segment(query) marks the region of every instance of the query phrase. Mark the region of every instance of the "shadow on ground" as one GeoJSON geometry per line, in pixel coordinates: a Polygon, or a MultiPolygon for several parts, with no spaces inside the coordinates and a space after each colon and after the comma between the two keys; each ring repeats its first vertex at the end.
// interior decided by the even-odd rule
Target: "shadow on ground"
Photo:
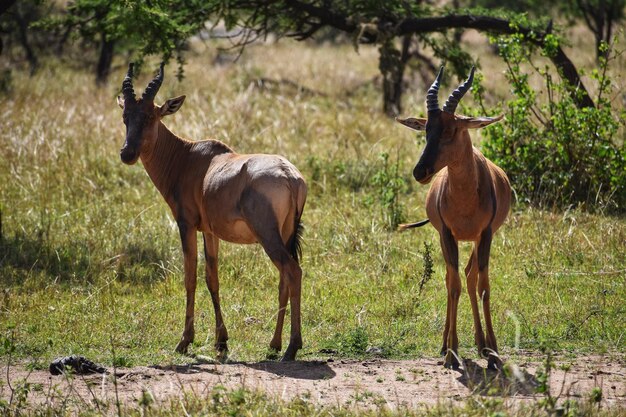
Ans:
{"type": "Polygon", "coordinates": [[[539,384],[535,376],[529,373],[525,370],[514,365],[510,366],[507,371],[501,371],[491,370],[483,367],[471,360],[465,360],[463,368],[458,370],[461,374],[457,380],[466,387],[474,394],[489,396],[504,396],[527,395],[534,395],[539,384]]]}
{"type": "Polygon", "coordinates": [[[230,365],[271,373],[278,376],[297,379],[312,380],[328,380],[333,378],[337,375],[325,361],[295,361],[289,362],[271,361],[249,362],[229,361],[225,363],[221,363],[217,361],[200,358],[196,358],[195,362],[185,365],[172,365],[162,366],[158,365],[150,366],[150,368],[166,371],[172,371],[181,374],[191,374],[204,372],[215,374],[221,374],[222,372],[216,368],[211,368],[210,365],[217,365],[227,367],[230,365]]]}
{"type": "Polygon", "coordinates": [[[266,372],[272,373],[276,375],[290,378],[312,380],[326,380],[334,378],[336,374],[325,361],[299,361],[287,362],[265,361],[254,363],[243,363],[243,365],[249,368],[266,372]]]}
{"type": "Polygon", "coordinates": [[[107,263],[115,264],[119,280],[136,284],[151,284],[159,270],[158,264],[165,259],[166,255],[148,244],[144,245],[131,244],[121,249],[117,255],[108,260],[94,259],[89,247],[81,242],[70,242],[52,243],[43,236],[31,236],[24,233],[16,233],[15,235],[0,237],[0,268],[4,271],[0,276],[0,283],[5,288],[22,285],[33,272],[45,275],[55,282],[60,283],[83,283],[91,281],[94,271],[91,263],[107,263]],[[143,273],[136,273],[139,268],[147,270],[143,273]]]}

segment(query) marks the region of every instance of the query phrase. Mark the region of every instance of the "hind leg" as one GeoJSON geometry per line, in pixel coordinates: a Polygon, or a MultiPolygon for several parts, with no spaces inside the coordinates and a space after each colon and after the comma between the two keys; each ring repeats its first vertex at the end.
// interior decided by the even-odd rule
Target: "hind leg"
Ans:
{"type": "Polygon", "coordinates": [[[227,345],[228,335],[227,330],[222,315],[220,301],[219,291],[218,268],[217,263],[218,259],[219,239],[210,233],[203,233],[206,264],[206,283],[210,293],[214,309],[215,319],[215,347],[218,351],[219,357],[224,357],[228,349],[227,345]]]}
{"type": "Polygon", "coordinates": [[[288,301],[289,295],[289,289],[286,282],[283,278],[283,276],[281,273],[279,284],[279,307],[277,315],[277,321],[275,330],[274,335],[270,344],[270,348],[275,351],[279,353],[282,348],[282,333],[284,321],[285,313],[288,301]]]}
{"type": "Polygon", "coordinates": [[[194,309],[197,273],[197,253],[196,230],[182,221],[178,223],[184,258],[184,268],[186,296],[186,310],[184,331],[180,341],[176,348],[176,352],[183,354],[187,353],[189,344],[194,341],[194,309]]]}
{"type": "MultiPolygon", "coordinates": [[[[282,328],[287,300],[289,300],[291,313],[291,332],[290,341],[283,357],[286,361],[294,360],[297,352],[302,346],[300,306],[301,302],[301,284],[302,272],[298,263],[290,253],[287,247],[288,237],[281,236],[279,222],[272,205],[263,195],[250,191],[248,196],[255,198],[246,199],[242,205],[242,211],[248,224],[253,231],[266,253],[278,270],[280,275],[279,294],[279,306],[277,324],[270,347],[275,349],[281,347],[282,328]]],[[[281,223],[293,222],[293,210],[286,210],[287,213],[292,213],[281,223]]]]}
{"type": "Polygon", "coordinates": [[[270,346],[275,347],[280,342],[282,335],[282,327],[286,304],[286,298],[289,297],[291,316],[291,332],[290,341],[283,357],[283,361],[290,361],[295,360],[297,351],[302,347],[301,324],[300,306],[301,300],[301,284],[302,272],[298,264],[291,256],[282,242],[277,232],[274,238],[262,239],[261,244],[272,261],[279,271],[281,284],[279,291],[279,308],[277,324],[272,342],[270,346]]]}

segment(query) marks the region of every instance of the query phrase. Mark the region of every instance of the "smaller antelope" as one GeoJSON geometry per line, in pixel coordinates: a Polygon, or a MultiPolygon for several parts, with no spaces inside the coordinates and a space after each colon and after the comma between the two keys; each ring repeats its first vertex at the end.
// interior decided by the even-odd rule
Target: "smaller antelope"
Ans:
{"type": "Polygon", "coordinates": [[[458,241],[474,241],[474,247],[465,271],[474,322],[475,342],[481,355],[488,357],[488,367],[492,369],[501,367],[495,335],[492,326],[490,308],[490,290],[488,268],[492,236],[505,220],[510,209],[511,191],[508,179],[504,171],[482,155],[480,151],[472,145],[468,129],[480,128],[501,120],[503,116],[495,117],[467,117],[454,114],[460,100],[472,85],[474,73],[473,67],[467,80],[451,94],[440,111],[438,103],[438,92],[443,71],[443,66],[428,91],[426,101],[428,114],[426,118],[395,119],[400,123],[412,129],[426,131],[426,145],[412,175],[420,184],[428,184],[437,172],[426,199],[426,209],[429,220],[400,226],[401,230],[421,226],[430,221],[438,231],[444,259],[446,263],[447,311],[442,350],[446,367],[458,367],[457,309],[462,288],[458,270],[458,241]],[[477,296],[481,297],[487,334],[486,339],[481,324],[477,296]]]}
{"type": "Polygon", "coordinates": [[[197,267],[197,231],[203,232],[206,263],[206,282],[211,295],[216,321],[216,334],[215,345],[220,359],[226,358],[228,334],[221,314],[217,265],[219,240],[243,244],[260,243],[280,274],[277,322],[270,348],[280,352],[283,325],[287,301],[291,303],[291,338],[282,360],[294,360],[297,352],[302,346],[300,309],[302,272],[299,265],[301,220],[308,190],[301,174],[291,163],[281,156],[260,154],[238,154],[218,140],[188,141],[173,134],[160,120],[165,116],[173,114],[183,105],[184,96],[169,99],[161,106],[155,105],[154,100],[163,80],[163,64],[140,98],[136,99],[132,84],[133,68],[132,62],[122,85],[123,99],[118,96],[118,104],[123,110],[123,120],[126,127],[125,143],[120,152],[122,162],[132,165],[140,158],[150,178],[169,206],[178,225],[184,257],[184,268],[186,295],[186,314],[183,335],[176,348],[178,353],[186,353],[189,345],[194,339],[194,309],[197,267]]]}

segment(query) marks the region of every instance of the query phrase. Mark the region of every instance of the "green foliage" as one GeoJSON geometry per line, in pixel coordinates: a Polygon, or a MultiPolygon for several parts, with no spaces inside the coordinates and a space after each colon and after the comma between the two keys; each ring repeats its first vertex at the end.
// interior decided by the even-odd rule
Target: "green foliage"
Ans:
{"type": "MultiPolygon", "coordinates": [[[[547,67],[539,68],[533,64],[533,51],[528,48],[521,35],[497,38],[499,53],[506,63],[508,70],[506,74],[514,99],[507,102],[507,116],[504,122],[486,130],[485,154],[506,171],[520,200],[537,206],[564,208],[580,205],[589,210],[604,209],[614,212],[623,212],[626,208],[626,150],[620,133],[624,126],[624,110],[615,108],[610,98],[614,89],[609,73],[609,63],[615,59],[615,54],[601,60],[598,68],[590,71],[589,75],[597,84],[596,108],[579,108],[569,91],[575,87],[562,80],[556,79],[547,67]],[[545,94],[531,85],[532,74],[541,76],[545,94]],[[525,63],[530,63],[530,73],[525,63]]],[[[540,52],[546,56],[554,53],[554,47],[559,41],[557,37],[550,35],[546,40],[546,47],[540,52]]]]}
{"type": "Polygon", "coordinates": [[[559,2],[549,2],[538,0],[470,0],[469,2],[472,7],[482,7],[488,9],[496,9],[498,8],[509,12],[528,13],[535,17],[543,17],[547,12],[551,12],[555,7],[555,3],[559,2]]]}
{"type": "Polygon", "coordinates": [[[349,330],[344,334],[338,333],[327,343],[325,349],[336,352],[340,355],[350,357],[362,357],[366,352],[369,342],[369,337],[365,328],[359,325],[349,330]]]}
{"type": "Polygon", "coordinates": [[[183,62],[182,53],[185,49],[188,38],[197,33],[219,6],[219,2],[206,2],[198,0],[187,1],[175,0],[158,0],[149,2],[118,0],[78,0],[69,4],[65,14],[52,16],[39,22],[39,26],[71,31],[83,41],[98,41],[104,39],[116,42],[118,50],[130,50],[140,62],[147,55],[159,55],[166,61],[176,54],[181,71],[183,62]]]}
{"type": "Polygon", "coordinates": [[[378,190],[378,201],[382,209],[382,215],[383,221],[388,230],[395,230],[399,224],[405,221],[405,209],[403,205],[400,201],[400,195],[408,190],[408,183],[400,173],[402,171],[398,155],[395,163],[390,163],[388,152],[379,154],[382,161],[382,167],[372,176],[371,181],[372,185],[378,190]]]}

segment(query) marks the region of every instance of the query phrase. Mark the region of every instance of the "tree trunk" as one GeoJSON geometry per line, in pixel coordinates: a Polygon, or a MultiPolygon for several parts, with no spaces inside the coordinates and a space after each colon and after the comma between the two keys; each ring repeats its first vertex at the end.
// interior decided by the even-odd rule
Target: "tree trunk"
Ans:
{"type": "MultiPolygon", "coordinates": [[[[472,28],[481,31],[506,34],[523,34],[528,42],[543,48],[545,34],[538,34],[525,27],[512,26],[508,20],[485,16],[461,15],[449,15],[442,17],[414,18],[403,19],[396,27],[396,34],[401,35],[409,33],[427,33],[456,28],[472,28]]],[[[595,107],[593,100],[585,87],[575,66],[558,44],[555,55],[549,57],[555,66],[572,87],[570,94],[579,107],[595,107]]]]}
{"type": "Polygon", "coordinates": [[[383,42],[379,49],[380,54],[379,61],[379,68],[383,77],[383,111],[387,116],[394,117],[400,114],[402,110],[402,106],[401,99],[403,90],[402,86],[405,68],[410,55],[409,51],[412,35],[405,35],[402,40],[402,49],[400,52],[394,44],[394,37],[383,42]]]}
{"type": "Polygon", "coordinates": [[[38,59],[33,50],[28,39],[28,23],[21,14],[18,9],[14,14],[15,18],[18,28],[18,33],[21,45],[24,49],[30,68],[30,76],[34,75],[38,67],[38,59]]]}
{"type": "MultiPolygon", "coordinates": [[[[488,16],[472,15],[460,15],[450,14],[445,16],[420,18],[414,17],[408,17],[397,21],[379,22],[379,27],[392,25],[394,36],[403,36],[409,34],[440,32],[455,28],[475,29],[479,31],[501,34],[523,34],[527,42],[543,47],[545,35],[550,32],[549,28],[545,33],[537,33],[529,28],[517,25],[512,25],[510,20],[488,16]]],[[[315,23],[305,30],[301,27],[290,35],[299,40],[307,39],[315,34],[317,30],[325,26],[330,26],[348,33],[358,33],[358,41],[362,43],[378,43],[380,33],[370,30],[363,30],[349,15],[336,12],[331,8],[318,6],[299,0],[285,0],[287,8],[296,14],[303,13],[314,19],[315,23]]],[[[556,54],[550,58],[555,66],[572,87],[570,94],[579,107],[595,107],[593,100],[582,82],[575,66],[559,45],[556,54]]],[[[381,46],[381,60],[383,55],[381,46]]]]}
{"type": "Polygon", "coordinates": [[[115,41],[106,39],[105,34],[102,34],[102,38],[99,58],[96,70],[96,84],[100,87],[104,85],[107,81],[109,76],[113,58],[114,54],[114,49],[115,41]]]}

